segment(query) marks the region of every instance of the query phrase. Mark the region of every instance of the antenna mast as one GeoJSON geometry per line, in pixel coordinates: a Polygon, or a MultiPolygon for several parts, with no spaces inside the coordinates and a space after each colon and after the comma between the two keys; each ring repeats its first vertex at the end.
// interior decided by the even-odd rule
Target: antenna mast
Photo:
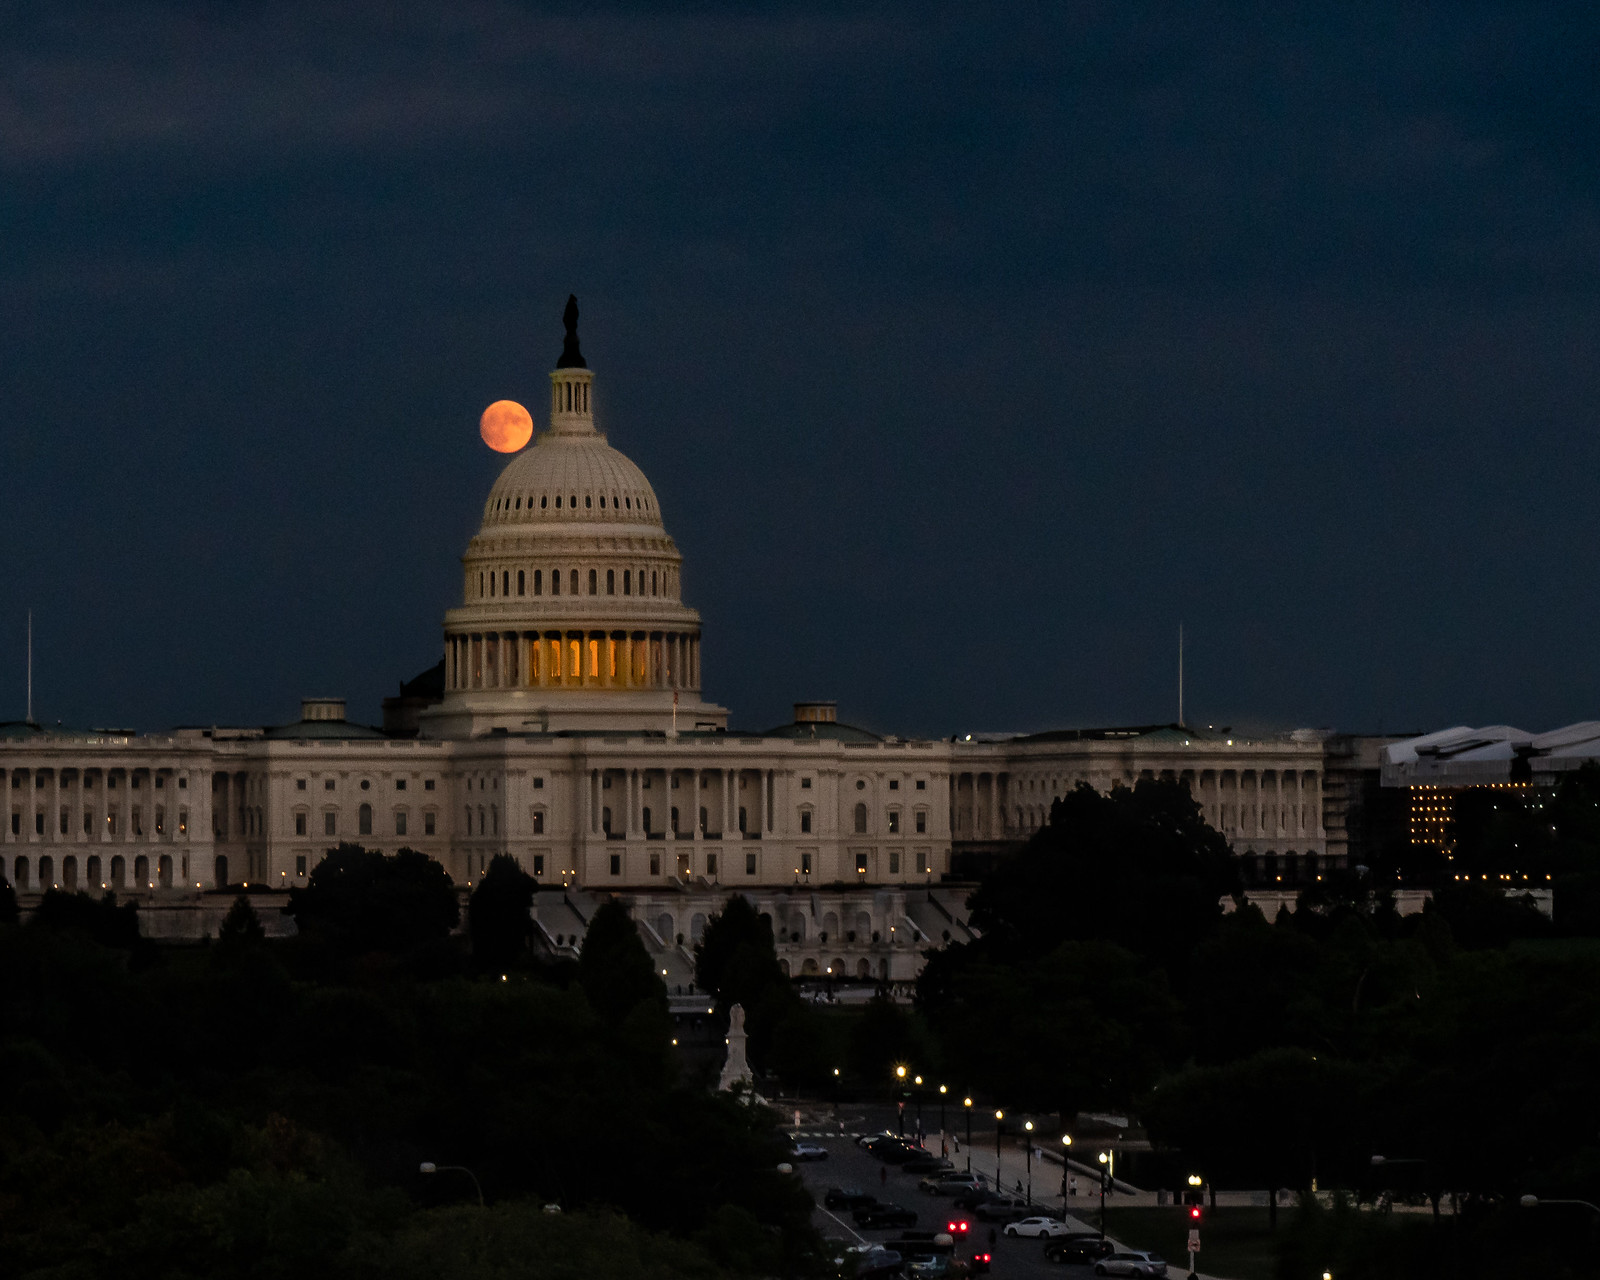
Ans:
{"type": "Polygon", "coordinates": [[[1178,630],[1178,724],[1180,728],[1184,726],[1184,649],[1183,626],[1180,622],[1178,630]]]}

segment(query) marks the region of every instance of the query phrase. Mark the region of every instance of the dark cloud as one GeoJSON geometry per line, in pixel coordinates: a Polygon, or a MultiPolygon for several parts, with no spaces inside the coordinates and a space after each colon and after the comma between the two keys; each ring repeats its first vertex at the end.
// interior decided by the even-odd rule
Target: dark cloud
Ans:
{"type": "Polygon", "coordinates": [[[567,290],[578,291],[605,425],[654,480],[706,623],[707,687],[748,727],[780,720],[793,697],[838,696],[856,719],[918,733],[1171,715],[1177,620],[1191,635],[1190,707],[1204,718],[1361,726],[1507,720],[1538,726],[1592,714],[1600,688],[1585,659],[1596,620],[1597,221],[1595,19],[1586,8],[1511,6],[1154,6],[1121,4],[1005,9],[546,10],[512,5],[39,8],[0,29],[0,282],[7,298],[0,403],[0,545],[6,549],[0,673],[17,667],[25,606],[38,608],[40,710],[76,722],[281,718],[302,692],[346,692],[365,716],[395,681],[430,663],[495,463],[472,431],[481,405],[507,394],[538,406],[567,290]]]}

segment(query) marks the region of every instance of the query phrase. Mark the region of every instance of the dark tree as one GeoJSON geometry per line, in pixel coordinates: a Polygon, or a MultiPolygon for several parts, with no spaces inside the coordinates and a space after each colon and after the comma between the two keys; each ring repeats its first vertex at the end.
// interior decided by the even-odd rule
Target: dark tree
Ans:
{"type": "Polygon", "coordinates": [[[30,923],[33,927],[81,933],[103,946],[132,950],[139,949],[141,942],[136,904],[130,902],[118,907],[114,892],[95,899],[86,893],[51,889],[44,894],[30,923]]]}
{"type": "Polygon", "coordinates": [[[1105,940],[1154,957],[1176,973],[1221,917],[1220,898],[1239,889],[1234,858],[1224,837],[1207,824],[1185,784],[1145,778],[1132,789],[1117,787],[1105,795],[1084,784],[1053,804],[1049,821],[1022,850],[988,877],[971,898],[972,921],[985,935],[985,950],[1040,957],[1067,940],[1105,940]]]}
{"type": "Polygon", "coordinates": [[[403,952],[445,938],[461,918],[456,890],[446,870],[427,855],[405,848],[391,856],[343,842],[315,867],[305,888],[293,888],[285,911],[295,917],[301,930],[322,933],[343,950],[354,955],[371,951],[403,952]]]}
{"type": "Polygon", "coordinates": [[[15,924],[19,921],[19,910],[17,898],[14,890],[9,883],[0,882],[0,925],[15,924]]]}
{"type": "Polygon", "coordinates": [[[529,943],[535,928],[530,912],[539,885],[513,857],[501,854],[493,858],[468,902],[468,922],[474,961],[480,971],[503,971],[516,967],[526,958],[529,943]]]}
{"type": "Polygon", "coordinates": [[[648,1002],[664,1010],[666,1006],[666,990],[627,910],[612,899],[601,905],[589,922],[578,963],[579,983],[597,1012],[611,1021],[620,1021],[642,1003],[648,1002]]]}
{"type": "Polygon", "coordinates": [[[246,896],[240,895],[233,904],[219,929],[214,958],[220,964],[233,964],[246,955],[261,948],[265,942],[265,931],[252,905],[246,896]]]}
{"type": "Polygon", "coordinates": [[[730,898],[722,910],[710,919],[701,940],[695,946],[695,984],[714,996],[725,1011],[737,1002],[752,1011],[770,986],[788,984],[777,959],[770,918],[760,915],[746,897],[737,894],[730,898]]]}

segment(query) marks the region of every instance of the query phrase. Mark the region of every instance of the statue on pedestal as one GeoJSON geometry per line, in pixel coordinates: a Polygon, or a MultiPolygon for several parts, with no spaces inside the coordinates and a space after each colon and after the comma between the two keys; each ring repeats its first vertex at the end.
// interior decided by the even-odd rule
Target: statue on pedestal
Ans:
{"type": "Polygon", "coordinates": [[[740,1086],[747,1091],[753,1089],[753,1073],[748,1063],[746,1045],[747,1035],[744,1028],[745,1015],[742,1005],[735,1003],[730,1010],[730,1022],[727,1040],[728,1050],[727,1059],[720,1076],[718,1090],[728,1091],[740,1086]]]}

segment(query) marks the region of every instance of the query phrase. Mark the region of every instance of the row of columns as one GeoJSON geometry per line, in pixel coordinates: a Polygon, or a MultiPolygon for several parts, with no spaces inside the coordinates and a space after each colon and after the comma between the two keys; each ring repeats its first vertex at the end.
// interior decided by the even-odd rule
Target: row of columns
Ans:
{"type": "MultiPolygon", "coordinates": [[[[674,778],[685,784],[677,789],[680,796],[686,789],[690,798],[687,804],[678,801],[680,832],[686,817],[695,841],[708,835],[757,837],[774,829],[772,798],[775,786],[775,770],[755,770],[754,806],[746,805],[746,830],[738,832],[739,780],[753,771],[741,769],[592,769],[589,776],[588,828],[590,837],[599,838],[606,834],[605,809],[611,808],[611,833],[633,839],[659,833],[675,833],[671,818],[674,790],[671,784],[674,778]],[[700,822],[702,779],[719,778],[720,825],[713,831],[703,831],[700,822]],[[648,778],[661,780],[666,798],[659,815],[646,803],[644,782],[648,778]],[[620,804],[606,805],[605,792],[619,789],[605,786],[607,778],[622,781],[620,804]],[[652,809],[650,832],[645,831],[643,813],[646,806],[652,809]]],[[[707,825],[711,825],[712,813],[708,786],[707,825]]]]}
{"type": "Polygon", "coordinates": [[[180,797],[176,765],[0,770],[0,794],[9,798],[4,825],[0,827],[0,842],[90,843],[187,840],[189,836],[189,796],[180,797]],[[48,778],[48,788],[38,786],[40,778],[48,778]],[[66,832],[61,830],[62,812],[66,814],[66,832]],[[144,792],[136,805],[134,792],[144,792]],[[63,774],[74,774],[72,780],[64,781],[63,774]],[[84,831],[86,814],[91,830],[84,831]],[[41,792],[47,792],[41,808],[41,792]]]}
{"type": "Polygon", "coordinates": [[[514,688],[699,689],[700,679],[699,635],[683,632],[570,631],[530,632],[475,632],[447,637],[447,679],[452,690],[514,688]]]}

